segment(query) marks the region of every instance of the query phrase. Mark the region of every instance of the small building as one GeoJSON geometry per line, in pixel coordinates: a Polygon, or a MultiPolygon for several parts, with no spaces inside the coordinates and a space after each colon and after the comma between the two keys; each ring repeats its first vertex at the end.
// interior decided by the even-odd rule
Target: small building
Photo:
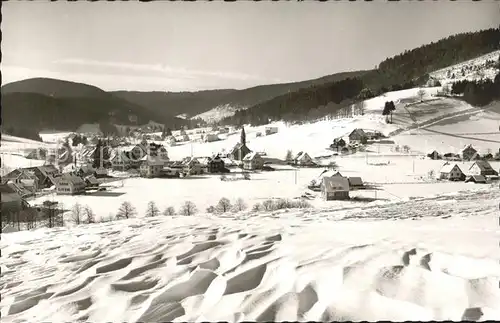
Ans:
{"type": "Polygon", "coordinates": [[[472,175],[493,176],[497,176],[498,172],[492,168],[492,166],[487,161],[483,160],[476,160],[471,166],[468,171],[469,174],[472,175]]]}
{"type": "Polygon", "coordinates": [[[266,136],[269,135],[273,134],[278,133],[278,127],[272,126],[268,126],[266,127],[265,128],[265,134],[266,136]]]}
{"type": "Polygon", "coordinates": [[[445,163],[439,172],[439,179],[444,179],[452,181],[461,181],[465,179],[465,175],[457,164],[447,163],[445,163]]]}
{"type": "Polygon", "coordinates": [[[347,178],[339,176],[333,176],[331,177],[323,177],[321,185],[321,190],[322,198],[326,200],[342,200],[349,199],[349,183],[347,178]]]}
{"type": "Polygon", "coordinates": [[[112,169],[115,170],[125,170],[130,168],[132,164],[130,158],[129,160],[128,154],[126,151],[116,150],[112,155],[111,159],[110,160],[112,169]]]}
{"type": "Polygon", "coordinates": [[[469,145],[462,149],[461,154],[463,160],[474,160],[478,157],[477,150],[472,147],[472,145],[469,145]]]}
{"type": "Polygon", "coordinates": [[[365,133],[367,137],[368,140],[377,140],[383,137],[382,133],[379,131],[365,131],[365,133]]]}
{"type": "Polygon", "coordinates": [[[210,133],[202,136],[203,140],[203,142],[212,142],[219,141],[220,139],[217,134],[210,133]]]}
{"type": "Polygon", "coordinates": [[[84,193],[86,185],[85,181],[80,177],[71,173],[65,173],[60,176],[56,178],[56,191],[58,195],[75,195],[84,193]]]}
{"type": "Polygon", "coordinates": [[[362,180],[361,177],[348,177],[349,186],[350,190],[354,190],[361,189],[365,188],[362,180]]]}
{"type": "Polygon", "coordinates": [[[148,178],[159,177],[164,166],[164,162],[158,158],[149,156],[144,156],[141,161],[141,164],[139,170],[140,176],[148,178]]]}
{"type": "Polygon", "coordinates": [[[468,183],[470,182],[478,184],[478,183],[482,184],[486,184],[487,183],[487,179],[482,175],[469,175],[465,180],[466,183],[468,183]]]}
{"type": "Polygon", "coordinates": [[[99,185],[100,184],[95,176],[92,175],[85,178],[85,183],[87,188],[97,188],[99,185]]]}
{"type": "Polygon", "coordinates": [[[203,169],[202,165],[198,159],[194,157],[185,157],[181,163],[184,174],[189,175],[198,175],[203,173],[203,169]]]}
{"type": "Polygon", "coordinates": [[[251,151],[246,145],[245,143],[237,143],[230,152],[228,156],[230,158],[234,160],[242,161],[246,156],[246,155],[250,153],[251,151]]]}
{"type": "Polygon", "coordinates": [[[95,169],[90,165],[86,164],[88,165],[82,165],[77,168],[76,169],[74,172],[76,175],[83,178],[94,174],[95,173],[95,169]]]}
{"type": "Polygon", "coordinates": [[[315,166],[316,164],[307,152],[299,152],[295,158],[294,159],[294,164],[300,166],[315,166]]]}
{"type": "Polygon", "coordinates": [[[140,161],[146,154],[147,156],[147,150],[146,146],[141,143],[136,145],[132,148],[129,151],[129,156],[132,161],[140,161]]]}
{"type": "Polygon", "coordinates": [[[346,143],[344,139],[342,138],[335,138],[330,146],[333,150],[339,151],[346,146],[346,143]]]}
{"type": "Polygon", "coordinates": [[[262,169],[264,162],[263,158],[258,154],[256,152],[252,152],[248,154],[243,158],[243,169],[249,170],[262,169]]]}
{"type": "Polygon", "coordinates": [[[428,154],[427,153],[427,157],[433,160],[438,160],[442,159],[441,155],[435,150],[433,151],[428,154]]]}
{"type": "Polygon", "coordinates": [[[350,143],[351,142],[362,142],[368,140],[368,138],[366,134],[363,129],[356,128],[348,135],[350,143]]]}
{"type": "Polygon", "coordinates": [[[108,170],[106,168],[102,167],[99,167],[95,170],[94,174],[96,178],[108,177],[108,170]]]}
{"type": "Polygon", "coordinates": [[[221,155],[217,155],[213,158],[212,158],[208,161],[207,168],[208,173],[224,173],[228,171],[225,167],[225,166],[224,162],[220,156],[221,155]]]}
{"type": "Polygon", "coordinates": [[[173,136],[168,136],[165,140],[167,143],[168,144],[171,146],[175,146],[177,141],[176,142],[176,138],[173,136]]]}

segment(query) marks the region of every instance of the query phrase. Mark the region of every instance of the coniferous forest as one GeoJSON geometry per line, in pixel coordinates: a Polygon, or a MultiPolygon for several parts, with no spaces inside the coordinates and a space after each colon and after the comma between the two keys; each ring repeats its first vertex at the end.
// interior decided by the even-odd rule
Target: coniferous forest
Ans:
{"type": "MultiPolygon", "coordinates": [[[[265,124],[272,120],[283,120],[289,122],[295,122],[314,119],[327,116],[338,115],[338,111],[346,108],[356,101],[373,97],[385,92],[406,89],[425,84],[429,78],[429,73],[485,54],[500,49],[500,29],[488,29],[482,31],[459,34],[410,50],[385,60],[380,63],[377,69],[366,72],[359,77],[301,89],[297,91],[282,95],[244,110],[237,111],[235,115],[222,120],[221,124],[238,124],[249,123],[255,125],[265,124]]],[[[456,85],[455,94],[464,93],[464,99],[472,104],[479,105],[488,103],[495,97],[494,93],[498,93],[497,82],[482,81],[456,85]],[[461,93],[457,88],[463,88],[461,93]]]]}

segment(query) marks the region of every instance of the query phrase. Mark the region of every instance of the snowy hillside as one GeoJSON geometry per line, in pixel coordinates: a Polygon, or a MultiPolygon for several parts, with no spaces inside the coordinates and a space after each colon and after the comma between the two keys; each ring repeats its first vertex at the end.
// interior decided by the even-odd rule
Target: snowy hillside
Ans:
{"type": "Polygon", "coordinates": [[[195,116],[192,118],[200,118],[205,121],[210,123],[211,122],[217,122],[227,117],[234,115],[235,112],[243,108],[239,107],[235,107],[230,104],[223,104],[225,105],[220,105],[208,111],[195,116]]]}
{"type": "Polygon", "coordinates": [[[436,71],[430,74],[431,77],[440,81],[442,85],[448,84],[462,80],[470,80],[493,79],[499,71],[497,65],[499,61],[500,51],[495,51],[485,55],[436,71]]]}

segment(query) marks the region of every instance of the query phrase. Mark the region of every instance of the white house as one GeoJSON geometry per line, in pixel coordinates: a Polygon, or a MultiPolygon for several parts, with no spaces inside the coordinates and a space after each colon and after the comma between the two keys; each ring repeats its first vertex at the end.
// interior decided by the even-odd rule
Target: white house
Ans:
{"type": "Polygon", "coordinates": [[[82,178],[71,173],[66,173],[56,178],[56,191],[58,195],[73,195],[80,194],[85,192],[86,183],[82,178]]]}
{"type": "Polygon", "coordinates": [[[473,163],[469,169],[468,172],[469,175],[473,175],[492,176],[497,176],[498,172],[494,170],[490,164],[486,161],[482,160],[478,160],[473,163]]]}
{"type": "Polygon", "coordinates": [[[264,160],[263,159],[260,155],[255,152],[250,152],[249,154],[245,155],[245,156],[242,161],[243,161],[243,169],[252,170],[256,169],[260,169],[262,168],[264,164],[264,160]]]}
{"type": "Polygon", "coordinates": [[[445,163],[439,172],[439,179],[445,179],[453,181],[460,181],[465,179],[465,175],[457,164],[445,163]]]}

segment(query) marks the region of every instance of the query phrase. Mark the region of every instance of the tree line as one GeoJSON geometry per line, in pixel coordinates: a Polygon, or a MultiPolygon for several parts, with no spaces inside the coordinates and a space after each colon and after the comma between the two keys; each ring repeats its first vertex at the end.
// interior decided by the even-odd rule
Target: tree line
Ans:
{"type": "Polygon", "coordinates": [[[451,93],[457,95],[463,95],[463,99],[468,103],[472,105],[478,106],[482,106],[486,105],[495,100],[500,99],[500,71],[493,80],[463,80],[453,83],[451,89],[451,93]]]}
{"type": "MultiPolygon", "coordinates": [[[[500,49],[500,29],[489,29],[481,31],[459,34],[407,51],[382,61],[376,69],[367,72],[358,77],[300,89],[274,98],[251,107],[245,110],[239,110],[234,115],[221,120],[220,125],[239,124],[263,125],[275,120],[294,122],[313,120],[328,116],[334,117],[338,115],[338,111],[344,109],[357,101],[368,99],[389,91],[394,91],[412,88],[426,84],[429,79],[429,73],[466,60],[500,49]]],[[[477,86],[482,89],[486,85],[477,86]]]]}

